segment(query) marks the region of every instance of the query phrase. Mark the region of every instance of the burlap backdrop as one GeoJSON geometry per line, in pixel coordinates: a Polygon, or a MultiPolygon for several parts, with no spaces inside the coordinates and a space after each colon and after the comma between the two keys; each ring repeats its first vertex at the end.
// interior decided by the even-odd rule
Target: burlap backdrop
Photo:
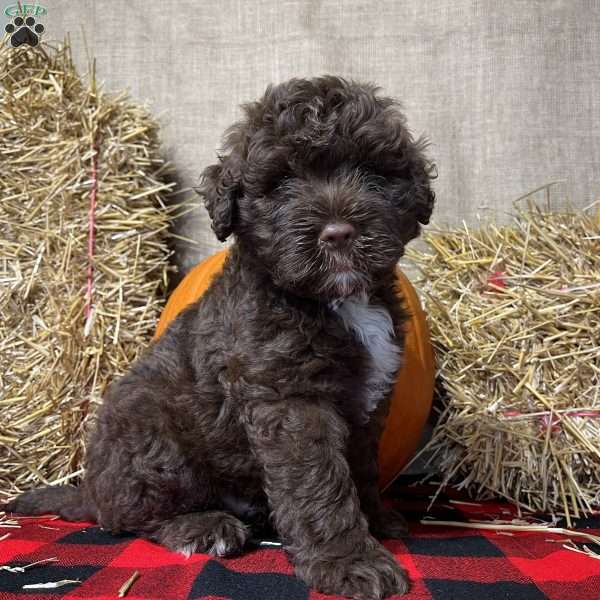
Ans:
{"type": "MultiPolygon", "coordinates": [[[[201,168],[213,161],[222,130],[239,115],[238,105],[261,94],[267,84],[291,77],[332,73],[374,81],[403,102],[413,131],[428,133],[433,143],[431,151],[439,166],[437,220],[473,222],[476,213],[488,207],[501,216],[517,196],[551,180],[566,179],[561,195],[582,207],[594,201],[600,192],[600,34],[600,2],[593,0],[420,1],[264,0],[166,1],[44,1],[49,13],[43,20],[49,38],[71,33],[78,63],[86,65],[80,26],[85,30],[90,50],[97,59],[98,76],[111,89],[129,88],[136,99],[147,102],[153,113],[161,115],[166,153],[177,163],[183,185],[193,185],[201,168]]],[[[182,252],[180,260],[185,269],[219,245],[208,228],[204,210],[183,224],[183,232],[199,240],[199,247],[182,252]]]]}

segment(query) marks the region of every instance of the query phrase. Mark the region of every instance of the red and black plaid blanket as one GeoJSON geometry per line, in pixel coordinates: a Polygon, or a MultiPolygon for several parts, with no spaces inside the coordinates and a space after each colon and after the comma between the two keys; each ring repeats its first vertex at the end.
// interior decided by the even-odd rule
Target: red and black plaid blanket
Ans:
{"type": "MultiPolygon", "coordinates": [[[[122,585],[137,571],[139,575],[125,596],[130,600],[154,599],[183,600],[319,600],[333,597],[313,592],[293,576],[293,570],[284,552],[278,549],[254,549],[238,558],[216,559],[203,554],[192,555],[189,559],[132,535],[114,536],[89,523],[72,523],[44,518],[19,519],[22,527],[0,529],[0,546],[0,600],[74,598],[114,599],[122,585]],[[62,581],[75,581],[57,589],[23,589],[24,585],[62,581]],[[14,568],[51,558],[58,559],[20,570],[14,568]]],[[[494,519],[509,521],[515,517],[513,508],[501,503],[469,504],[442,494],[427,514],[431,490],[412,487],[403,490],[404,502],[396,502],[410,521],[410,536],[400,541],[386,541],[385,545],[407,569],[413,585],[406,599],[481,600],[598,600],[600,596],[600,559],[564,548],[566,537],[546,532],[506,532],[420,524],[424,515],[447,521],[488,521],[494,519]]],[[[600,516],[577,521],[576,528],[600,536],[600,516]]],[[[600,550],[593,542],[572,538],[573,546],[600,550]]]]}

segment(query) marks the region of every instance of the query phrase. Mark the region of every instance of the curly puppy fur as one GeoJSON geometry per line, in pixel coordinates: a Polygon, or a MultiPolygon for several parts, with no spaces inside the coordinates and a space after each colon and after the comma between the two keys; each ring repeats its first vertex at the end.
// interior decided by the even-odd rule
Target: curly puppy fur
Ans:
{"type": "Polygon", "coordinates": [[[414,140],[395,101],[379,95],[377,87],[326,75],[312,80],[294,79],[268,89],[261,100],[244,106],[245,118],[228,130],[218,163],[205,169],[200,188],[216,235],[221,242],[233,234],[235,240],[223,270],[200,300],[186,309],[120,380],[110,385],[87,445],[86,472],[80,488],[65,486],[29,491],[7,505],[8,510],[32,514],[54,511],[69,519],[93,519],[109,531],[132,531],[186,554],[201,550],[220,556],[241,552],[253,529],[271,520],[299,575],[307,584],[323,592],[372,600],[408,590],[405,572],[374,536],[399,536],[406,530],[401,516],[382,507],[378,490],[377,452],[392,385],[400,362],[405,314],[396,297],[394,269],[406,245],[429,219],[435,199],[430,187],[433,165],[424,157],[425,140],[414,140]]]}

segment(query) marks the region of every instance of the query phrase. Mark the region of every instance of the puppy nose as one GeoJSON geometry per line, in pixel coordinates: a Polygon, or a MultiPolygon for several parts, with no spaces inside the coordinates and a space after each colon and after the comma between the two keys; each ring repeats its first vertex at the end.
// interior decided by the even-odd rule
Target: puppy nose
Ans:
{"type": "Polygon", "coordinates": [[[324,227],[319,237],[319,240],[329,245],[339,247],[350,242],[350,241],[354,239],[356,232],[355,228],[351,224],[344,222],[338,222],[334,223],[330,223],[324,227]]]}

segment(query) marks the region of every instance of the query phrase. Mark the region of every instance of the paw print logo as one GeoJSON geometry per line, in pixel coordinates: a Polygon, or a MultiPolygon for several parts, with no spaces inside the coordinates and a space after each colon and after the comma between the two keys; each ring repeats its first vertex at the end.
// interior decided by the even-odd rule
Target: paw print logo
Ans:
{"type": "Polygon", "coordinates": [[[10,43],[14,48],[22,45],[27,44],[33,47],[38,45],[40,36],[44,31],[44,26],[40,23],[36,23],[34,17],[30,16],[24,19],[18,15],[13,21],[5,26],[5,31],[11,35],[10,39],[10,43]]]}

